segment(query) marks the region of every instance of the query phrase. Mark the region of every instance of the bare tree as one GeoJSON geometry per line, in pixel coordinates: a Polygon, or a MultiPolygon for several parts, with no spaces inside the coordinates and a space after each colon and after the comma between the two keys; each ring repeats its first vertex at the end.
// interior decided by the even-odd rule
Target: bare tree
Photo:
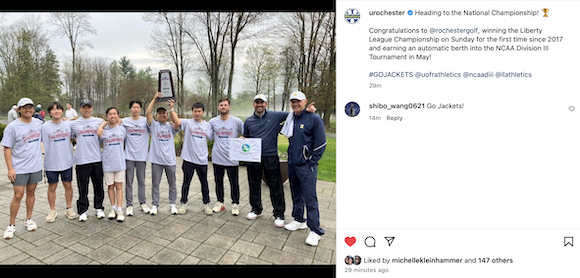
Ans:
{"type": "Polygon", "coordinates": [[[184,87],[184,81],[186,73],[191,69],[193,58],[190,54],[192,47],[186,40],[185,29],[185,25],[191,14],[184,12],[160,12],[158,13],[149,13],[143,16],[144,20],[152,23],[152,33],[146,46],[153,54],[156,57],[162,61],[173,65],[172,73],[176,76],[176,86],[178,102],[177,103],[180,113],[185,110],[187,96],[184,87]]]}
{"type": "Polygon", "coordinates": [[[76,105],[76,97],[78,93],[77,82],[77,68],[76,55],[79,46],[85,45],[90,47],[90,43],[86,41],[79,41],[79,37],[88,34],[97,34],[97,31],[92,26],[90,22],[90,17],[89,13],[69,12],[53,12],[49,18],[49,24],[56,26],[56,34],[66,36],[69,40],[72,52],[72,74],[71,83],[70,100],[73,105],[76,105]]]}

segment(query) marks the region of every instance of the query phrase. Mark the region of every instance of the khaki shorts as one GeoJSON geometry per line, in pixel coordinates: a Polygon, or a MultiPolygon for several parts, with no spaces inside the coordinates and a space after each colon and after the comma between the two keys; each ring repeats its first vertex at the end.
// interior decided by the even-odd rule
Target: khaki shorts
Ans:
{"type": "Polygon", "coordinates": [[[125,182],[125,170],[121,170],[123,171],[111,172],[104,172],[105,185],[109,186],[114,184],[115,183],[121,183],[125,182]]]}

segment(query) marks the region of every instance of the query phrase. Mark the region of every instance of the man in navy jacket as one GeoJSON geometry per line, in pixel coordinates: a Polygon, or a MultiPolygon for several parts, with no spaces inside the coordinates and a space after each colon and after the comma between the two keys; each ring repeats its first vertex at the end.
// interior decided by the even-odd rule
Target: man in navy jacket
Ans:
{"type": "Polygon", "coordinates": [[[306,240],[306,244],[313,246],[317,246],[320,238],[325,232],[320,226],[318,203],[316,193],[317,170],[318,162],[324,153],[326,146],[326,136],[323,122],[319,115],[312,113],[307,113],[305,109],[307,101],[306,96],[301,92],[296,92],[291,94],[290,101],[293,112],[286,121],[281,133],[289,137],[288,160],[290,186],[292,195],[293,205],[292,215],[294,219],[291,223],[285,225],[285,228],[292,231],[308,227],[311,231],[306,240]],[[304,216],[304,208],[306,208],[307,220],[304,216]]]}

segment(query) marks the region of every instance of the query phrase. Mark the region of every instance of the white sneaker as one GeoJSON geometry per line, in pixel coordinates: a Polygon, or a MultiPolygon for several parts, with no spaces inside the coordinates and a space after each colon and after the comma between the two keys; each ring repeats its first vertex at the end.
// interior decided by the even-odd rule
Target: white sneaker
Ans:
{"type": "Polygon", "coordinates": [[[77,215],[72,208],[67,208],[65,212],[65,214],[69,219],[73,219],[77,218],[77,215]]]}
{"type": "Polygon", "coordinates": [[[171,204],[170,207],[170,212],[172,215],[176,215],[178,214],[178,210],[175,204],[171,204]]]}
{"type": "Polygon", "coordinates": [[[321,237],[321,236],[312,231],[311,231],[305,242],[307,244],[311,246],[317,246],[319,241],[321,237]]]}
{"type": "Polygon", "coordinates": [[[151,207],[150,214],[152,215],[156,215],[157,213],[157,206],[152,205],[154,206],[151,207]]]}
{"type": "Polygon", "coordinates": [[[211,215],[213,214],[213,210],[209,204],[210,203],[204,205],[204,213],[207,215],[211,215]]]}
{"type": "Polygon", "coordinates": [[[257,217],[261,217],[262,215],[262,213],[260,213],[258,214],[253,211],[251,211],[251,212],[247,214],[246,218],[250,220],[253,220],[257,218],[257,217]]]}
{"type": "Polygon", "coordinates": [[[46,218],[46,222],[50,223],[54,222],[58,214],[56,210],[52,209],[51,209],[48,214],[46,218]]]}
{"type": "Polygon", "coordinates": [[[117,212],[117,216],[116,218],[118,222],[123,222],[125,219],[125,217],[122,210],[118,210],[117,212]]]}
{"type": "Polygon", "coordinates": [[[116,217],[116,209],[114,208],[113,207],[108,215],[108,218],[111,219],[115,219],[116,217]]]}
{"type": "Polygon", "coordinates": [[[280,227],[284,227],[285,224],[284,219],[279,218],[281,217],[276,217],[276,221],[275,219],[274,224],[276,227],[282,228],[280,227]]]}
{"type": "Polygon", "coordinates": [[[185,214],[187,212],[188,206],[186,203],[181,203],[179,207],[178,212],[180,214],[185,214]]]}
{"type": "Polygon", "coordinates": [[[86,212],[83,213],[79,215],[79,220],[80,222],[84,222],[87,221],[88,216],[86,212]]]}
{"type": "Polygon", "coordinates": [[[150,208],[144,203],[142,204],[140,204],[139,209],[145,213],[150,213],[150,208]]]}
{"type": "Polygon", "coordinates": [[[217,201],[213,208],[213,212],[219,212],[223,210],[225,210],[225,205],[223,203],[218,201],[218,203],[217,201]]]}
{"type": "Polygon", "coordinates": [[[28,231],[33,231],[37,229],[37,225],[36,224],[32,219],[29,219],[25,221],[25,226],[26,226],[28,231]]]}
{"type": "Polygon", "coordinates": [[[284,227],[286,230],[295,231],[299,229],[305,229],[307,228],[307,224],[304,222],[299,222],[295,220],[294,220],[288,224],[287,223],[284,227]]]}
{"type": "Polygon", "coordinates": [[[97,209],[96,212],[96,217],[99,219],[105,218],[105,214],[103,209],[97,209]]]}
{"type": "Polygon", "coordinates": [[[5,231],[3,237],[5,239],[10,239],[14,237],[14,232],[15,234],[16,229],[14,225],[9,225],[5,231]]]}
{"type": "Polygon", "coordinates": [[[239,209],[238,204],[232,204],[232,206],[231,211],[232,215],[236,216],[239,215],[239,209]]]}
{"type": "Polygon", "coordinates": [[[132,216],[133,214],[133,206],[130,206],[126,207],[126,213],[124,213],[128,216],[132,216]]]}

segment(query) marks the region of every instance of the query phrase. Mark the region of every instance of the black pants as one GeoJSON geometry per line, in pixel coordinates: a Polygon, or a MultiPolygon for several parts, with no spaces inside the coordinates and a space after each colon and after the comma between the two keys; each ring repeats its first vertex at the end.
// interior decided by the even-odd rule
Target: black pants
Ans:
{"type": "Polygon", "coordinates": [[[246,163],[250,194],[250,204],[254,212],[258,214],[262,212],[263,208],[261,201],[261,186],[262,170],[263,170],[270,192],[270,197],[272,204],[274,217],[279,217],[284,219],[285,205],[284,194],[280,168],[279,159],[277,155],[273,156],[262,156],[260,163],[246,163]]]}
{"type": "Polygon", "coordinates": [[[190,184],[193,178],[194,173],[196,171],[201,184],[201,188],[202,198],[203,204],[208,204],[210,201],[209,194],[209,190],[207,178],[207,165],[200,165],[196,164],[183,160],[182,168],[184,176],[181,194],[181,203],[187,203],[188,199],[189,190],[190,184]]]}
{"type": "Polygon", "coordinates": [[[94,209],[104,209],[103,204],[104,194],[103,183],[103,179],[102,162],[95,162],[97,163],[92,163],[80,165],[76,165],[76,172],[77,182],[79,193],[79,198],[77,201],[77,212],[81,214],[88,211],[89,203],[88,194],[89,182],[89,178],[93,185],[94,195],[94,209]]]}
{"type": "Polygon", "coordinates": [[[224,174],[226,170],[230,182],[231,190],[230,189],[231,194],[232,204],[239,204],[239,195],[240,193],[238,179],[238,166],[225,166],[213,164],[215,183],[216,181],[216,194],[218,201],[224,203],[224,174]]]}

